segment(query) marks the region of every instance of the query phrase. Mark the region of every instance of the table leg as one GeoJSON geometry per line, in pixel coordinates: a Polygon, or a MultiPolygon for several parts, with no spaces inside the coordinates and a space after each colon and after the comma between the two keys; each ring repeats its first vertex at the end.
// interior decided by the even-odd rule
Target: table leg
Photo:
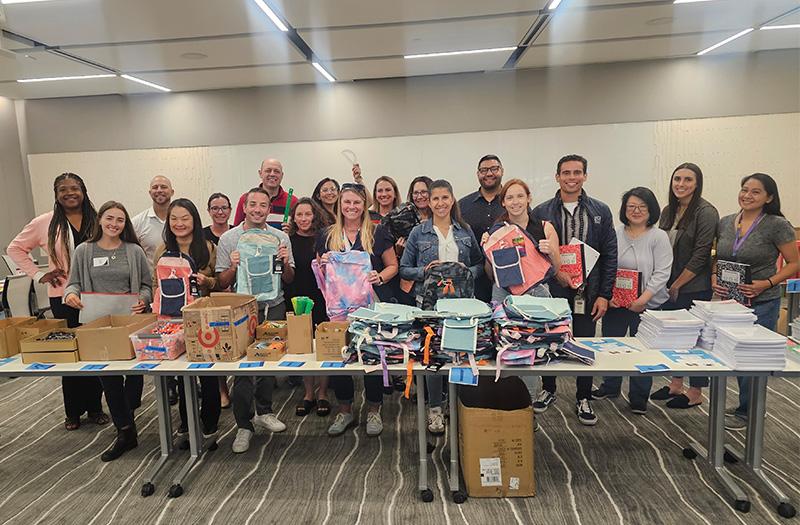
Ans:
{"type": "Polygon", "coordinates": [[[418,487],[421,498],[424,502],[429,502],[433,501],[433,493],[429,487],[428,478],[428,462],[425,408],[425,378],[424,373],[416,374],[417,410],[417,422],[418,438],[419,458],[418,487]]]}
{"type": "Polygon", "coordinates": [[[181,378],[184,382],[186,408],[190,450],[190,457],[175,477],[168,493],[169,497],[179,497],[184,493],[183,481],[202,453],[202,433],[198,416],[199,412],[199,406],[197,390],[197,381],[195,376],[186,375],[181,378]]]}
{"type": "Polygon", "coordinates": [[[145,477],[145,482],[142,487],[141,493],[143,497],[147,497],[153,494],[155,490],[154,480],[166,463],[173,450],[172,443],[172,426],[169,402],[168,397],[167,376],[154,376],[154,381],[156,400],[158,418],[160,449],[160,456],[158,460],[145,477]]]}
{"type": "Polygon", "coordinates": [[[457,389],[455,383],[448,383],[448,398],[450,418],[448,428],[450,447],[450,470],[449,483],[452,495],[453,501],[458,504],[463,503],[466,499],[466,492],[460,489],[460,470],[459,459],[458,436],[458,406],[457,389]]]}

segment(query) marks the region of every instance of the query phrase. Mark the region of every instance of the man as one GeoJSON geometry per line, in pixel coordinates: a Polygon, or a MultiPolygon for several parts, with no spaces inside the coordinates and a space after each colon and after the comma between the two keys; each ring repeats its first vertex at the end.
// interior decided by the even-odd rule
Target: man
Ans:
{"type": "MultiPolygon", "coordinates": [[[[605,314],[611,296],[617,268],[617,244],[611,211],[607,205],[589,197],[582,188],[588,176],[588,164],[586,159],[578,155],[567,155],[559,160],[555,177],[560,187],[554,198],[539,205],[533,210],[533,217],[551,222],[558,233],[560,245],[569,244],[572,238],[576,238],[600,252],[599,259],[583,285],[579,289],[572,288],[569,276],[560,270],[549,283],[551,294],[555,297],[562,297],[569,300],[573,313],[573,334],[578,337],[595,337],[596,323],[605,314]]],[[[588,376],[576,377],[576,413],[581,424],[594,425],[598,420],[590,405],[592,378],[588,376]]],[[[533,404],[535,413],[543,413],[556,400],[556,382],[554,376],[544,376],[542,380],[543,388],[533,404]]]]}
{"type": "Polygon", "coordinates": [[[147,258],[152,270],[153,260],[156,250],[164,244],[163,233],[167,217],[167,211],[174,193],[171,181],[165,176],[156,176],[150,181],[149,194],[152,201],[152,206],[138,214],[131,219],[133,227],[147,258]]]}
{"type": "MultiPolygon", "coordinates": [[[[278,257],[283,263],[284,269],[280,279],[284,283],[292,283],[295,273],[295,265],[289,237],[282,231],[266,224],[270,209],[269,196],[264,188],[256,187],[245,193],[244,222],[226,232],[220,238],[217,250],[216,270],[220,289],[235,286],[237,270],[240,260],[238,242],[244,231],[252,229],[265,229],[280,239],[278,257]]],[[[248,451],[250,441],[255,431],[254,423],[272,432],[282,432],[287,428],[272,411],[272,396],[276,381],[274,376],[236,376],[234,380],[233,400],[233,410],[238,429],[232,448],[233,453],[242,453],[248,451]],[[255,413],[252,407],[255,399],[255,413]]],[[[284,320],[286,316],[286,309],[283,292],[279,291],[277,297],[270,301],[258,304],[259,324],[265,320],[284,320]]]]}
{"type": "MultiPolygon", "coordinates": [[[[282,165],[277,159],[269,158],[263,161],[258,171],[261,181],[260,187],[266,191],[271,201],[271,205],[270,214],[267,219],[267,223],[271,226],[277,229],[281,229],[286,208],[290,208],[298,201],[297,197],[293,195],[290,202],[288,199],[288,193],[283,189],[281,185],[284,174],[282,165]]],[[[240,199],[236,207],[234,225],[238,225],[242,223],[245,215],[244,210],[245,200],[247,194],[243,194],[240,199]]]]}
{"type": "MultiPolygon", "coordinates": [[[[494,223],[497,217],[503,213],[503,209],[499,200],[498,196],[502,186],[503,168],[500,160],[496,155],[490,154],[484,156],[478,161],[477,176],[480,188],[478,190],[460,199],[458,204],[463,218],[471,227],[476,239],[480,240],[494,223]]],[[[491,282],[485,272],[475,282],[475,297],[488,303],[491,299],[491,282]]]]}

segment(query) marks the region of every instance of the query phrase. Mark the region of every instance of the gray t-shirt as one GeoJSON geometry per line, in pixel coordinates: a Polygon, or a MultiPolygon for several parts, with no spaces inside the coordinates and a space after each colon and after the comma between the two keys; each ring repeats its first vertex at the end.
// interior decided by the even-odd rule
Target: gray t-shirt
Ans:
{"type": "MultiPolygon", "coordinates": [[[[783,217],[772,215],[765,215],[758,225],[751,232],[737,252],[736,257],[733,256],[733,246],[736,234],[736,224],[737,214],[731,214],[720,219],[717,232],[717,260],[723,260],[734,261],[750,265],[751,275],[752,280],[765,280],[776,273],[776,263],[780,253],[778,246],[795,241],[795,232],[790,222],[783,217]]],[[[766,290],[752,300],[755,304],[780,297],[780,287],[776,286],[766,290]]]]}
{"type": "Polygon", "coordinates": [[[99,247],[96,243],[91,243],[92,266],[91,273],[93,291],[100,293],[131,293],[130,265],[127,258],[126,249],[124,245],[115,250],[106,250],[99,247]]]}
{"type": "MultiPolygon", "coordinates": [[[[219,239],[215,269],[216,273],[220,273],[231,268],[231,253],[238,249],[238,242],[244,231],[243,223],[225,232],[219,239]]],[[[288,252],[289,265],[295,269],[295,263],[292,251],[290,239],[286,233],[268,225],[265,229],[279,238],[281,245],[287,246],[288,252]]],[[[266,303],[270,308],[284,302],[283,292],[279,292],[278,296],[274,299],[266,303]]],[[[236,286],[235,279],[232,288],[235,292],[236,286]]]]}

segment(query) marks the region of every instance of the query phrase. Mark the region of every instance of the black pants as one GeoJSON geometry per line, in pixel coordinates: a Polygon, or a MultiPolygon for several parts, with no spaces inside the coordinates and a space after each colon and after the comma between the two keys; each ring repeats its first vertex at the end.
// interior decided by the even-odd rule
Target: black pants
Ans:
{"type": "MultiPolygon", "coordinates": [[[[205,434],[210,434],[217,431],[219,418],[221,413],[221,402],[219,388],[219,376],[199,376],[201,391],[200,402],[201,400],[200,417],[202,424],[202,429],[205,434]]],[[[179,409],[181,424],[181,429],[187,429],[188,425],[187,412],[186,407],[184,382],[181,377],[178,382],[179,401],[179,409]]]]}
{"type": "Polygon", "coordinates": [[[140,407],[144,381],[143,376],[139,375],[133,375],[129,376],[101,376],[100,380],[104,391],[112,420],[117,429],[123,429],[132,426],[134,422],[134,411],[140,407]]]}
{"type": "MultiPolygon", "coordinates": [[[[93,414],[102,412],[102,394],[103,390],[99,378],[92,377],[62,376],[62,390],[65,414],[68,418],[76,420],[85,413],[93,414]]],[[[66,320],[69,328],[79,327],[79,310],[63,304],[61,298],[50,297],[50,305],[54,318],[66,320]]]]}
{"type": "MultiPolygon", "coordinates": [[[[330,377],[330,385],[334,390],[337,401],[347,404],[352,404],[355,393],[355,387],[353,377],[336,375],[330,377]]],[[[381,404],[383,397],[383,384],[382,375],[363,375],[366,398],[369,403],[376,404],[381,404]]]]}
{"type": "MultiPolygon", "coordinates": [[[[712,290],[703,290],[705,291],[683,293],[679,293],[675,302],[669,300],[662,305],[659,309],[666,310],[690,309],[694,300],[700,300],[707,301],[712,299],[712,290]]],[[[690,387],[704,388],[709,386],[709,377],[689,376],[689,383],[690,387]]]]}
{"type": "MultiPolygon", "coordinates": [[[[590,314],[573,314],[573,335],[577,337],[595,337],[596,323],[590,314]]],[[[576,379],[576,400],[587,399],[591,399],[591,394],[593,378],[590,376],[578,376],[576,379]]],[[[556,393],[556,376],[542,376],[542,388],[551,393],[556,393]]],[[[587,311],[591,311],[587,303],[587,311]]]]}

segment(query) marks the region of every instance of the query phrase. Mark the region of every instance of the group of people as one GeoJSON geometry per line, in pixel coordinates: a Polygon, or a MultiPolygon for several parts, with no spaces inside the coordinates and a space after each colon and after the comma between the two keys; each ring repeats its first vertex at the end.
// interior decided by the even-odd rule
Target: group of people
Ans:
{"type": "MultiPolygon", "coordinates": [[[[199,211],[191,199],[175,198],[171,181],[162,175],[151,179],[149,190],[152,206],[131,218],[122,203],[110,200],[95,211],[82,178],[67,172],[54,179],[54,210],[33,219],[8,247],[8,253],[22,270],[48,287],[53,316],[78,327],[83,292],[139,294],[132,312],[147,312],[158,283],[152,271],[162,254],[180,252],[191,258],[200,295],[235,289],[239,264],[238,240],[247,229],[266,229],[280,240],[278,258],[283,262],[282,291],[275,299],[259,304],[259,321],[286,319],[286,301],[301,295],[314,300],[312,319],[315,325],[327,320],[325,302],[312,271],[313,260],[325,271],[331,251],[361,250],[370,254],[372,268],[367,277],[380,301],[421,306],[425,275],[444,262],[464,266],[475,280],[475,297],[484,301],[502,301],[509,292],[492,282],[492,268],[482,249],[491,228],[500,222],[517,225],[554,267],[553,277],[525,292],[534,296],[567,298],[573,313],[572,333],[577,337],[594,337],[601,318],[603,337],[635,335],[644,309],[687,309],[693,302],[728,293],[716,283],[715,260],[733,260],[751,265],[752,282],[739,288],[751,301],[759,324],[775,330],[780,306],[779,284],[799,270],[794,228],[781,213],[778,186],[770,175],[755,173],[742,178],[738,212],[720,219],[716,208],[702,197],[703,173],[695,163],[680,164],[670,176],[670,190],[663,210],[650,188],[636,187],[624,193],[618,206],[618,227],[609,206],[587,194],[588,160],[576,154],[559,158],[554,175],[559,188],[553,197],[536,205],[529,185],[519,178],[503,181],[504,168],[497,155],[485,155],[476,163],[478,190],[458,200],[449,181],[420,176],[411,180],[406,197],[420,221],[407,237],[395,238],[381,220],[402,203],[397,183],[387,175],[377,178],[368,193],[359,165],[353,166],[353,183],[323,178],[309,197],[297,198],[283,188],[284,170],[278,159],[264,159],[258,171],[262,183],[243,194],[234,208],[228,195],[213,193],[206,202],[211,224],[203,229],[199,211]],[[560,267],[559,246],[577,239],[599,252],[599,259],[583,284],[577,287],[560,267]],[[641,271],[642,293],[630,306],[615,305],[612,293],[618,268],[641,271]],[[48,272],[41,272],[29,256],[38,247],[50,254],[48,272]],[[785,262],[779,270],[775,264],[780,256],[785,262]]],[[[101,425],[110,422],[100,403],[103,392],[118,436],[100,459],[110,462],[137,445],[135,412],[142,402],[142,376],[63,377],[62,382],[66,430],[77,430],[85,413],[90,422],[101,425]]],[[[231,449],[238,454],[247,451],[257,426],[276,433],[287,428],[272,411],[274,376],[235,376],[231,396],[224,377],[201,377],[201,420],[204,437],[215,438],[221,409],[231,405],[238,429],[231,449]]],[[[295,414],[327,416],[333,412],[328,391],[331,386],[338,405],[327,433],[335,437],[356,424],[352,409],[355,387],[352,376],[305,377],[304,397],[295,414]]],[[[685,409],[698,406],[708,379],[692,377],[686,389],[682,378],[674,377],[668,386],[651,393],[652,378],[644,376],[630,379],[630,406],[633,413],[645,414],[649,400],[667,401],[668,408],[685,409]]],[[[575,411],[579,423],[593,426],[598,420],[591,401],[621,395],[621,377],[606,377],[594,391],[592,377],[577,377],[575,411]]],[[[373,437],[383,430],[380,409],[385,391],[380,377],[373,374],[363,378],[367,406],[366,433],[373,437]]],[[[428,411],[428,430],[436,435],[445,431],[443,377],[436,375],[426,380],[428,411]]],[[[556,377],[544,376],[540,384],[528,379],[535,414],[543,414],[556,400],[556,377]]],[[[740,378],[740,405],[725,418],[728,429],[745,426],[749,386],[746,378],[740,378]]],[[[177,390],[182,424],[179,433],[187,432],[182,389],[177,390]]]]}

